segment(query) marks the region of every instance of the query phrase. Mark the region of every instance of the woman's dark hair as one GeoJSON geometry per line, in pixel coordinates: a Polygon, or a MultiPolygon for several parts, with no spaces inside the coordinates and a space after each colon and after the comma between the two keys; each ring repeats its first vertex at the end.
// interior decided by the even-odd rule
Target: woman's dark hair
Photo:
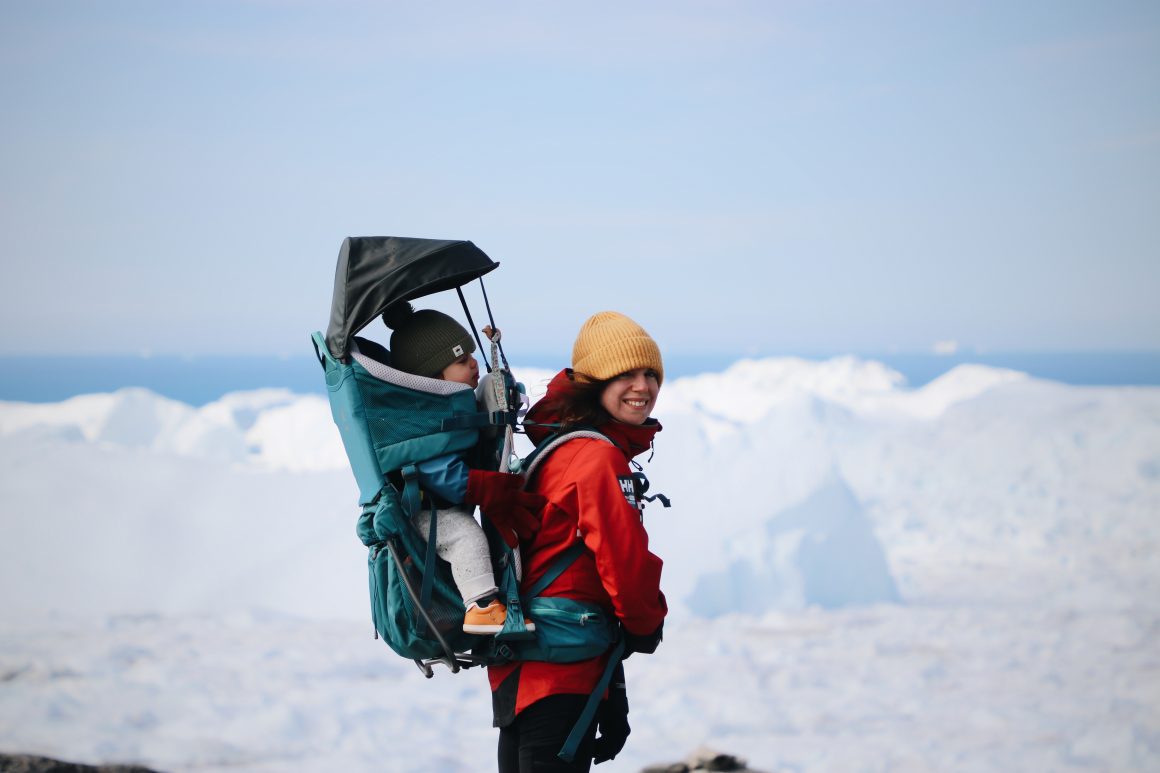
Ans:
{"type": "Polygon", "coordinates": [[[572,378],[570,389],[563,390],[552,398],[545,407],[557,416],[562,430],[569,430],[584,426],[599,426],[611,420],[611,417],[601,404],[601,397],[606,387],[612,379],[597,381],[591,381],[572,378]]]}

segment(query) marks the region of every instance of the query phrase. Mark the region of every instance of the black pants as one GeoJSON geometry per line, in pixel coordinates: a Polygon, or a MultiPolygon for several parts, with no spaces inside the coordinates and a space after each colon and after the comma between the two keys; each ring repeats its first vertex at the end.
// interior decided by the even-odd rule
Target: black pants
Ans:
{"type": "Polygon", "coordinates": [[[498,773],[589,773],[592,760],[592,745],[596,728],[595,721],[588,729],[576,753],[574,762],[568,764],[557,756],[577,721],[589,696],[564,694],[549,696],[536,702],[518,714],[512,724],[500,729],[498,748],[498,773]]]}

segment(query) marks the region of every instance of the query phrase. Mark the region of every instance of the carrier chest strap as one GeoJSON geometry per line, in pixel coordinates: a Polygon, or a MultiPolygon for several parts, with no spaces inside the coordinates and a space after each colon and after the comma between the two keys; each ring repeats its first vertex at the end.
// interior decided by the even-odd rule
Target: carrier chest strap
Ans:
{"type": "Polygon", "coordinates": [[[441,431],[448,431],[460,429],[468,429],[492,426],[515,426],[518,418],[517,412],[500,410],[491,412],[480,412],[469,414],[464,414],[443,419],[440,426],[441,431]]]}

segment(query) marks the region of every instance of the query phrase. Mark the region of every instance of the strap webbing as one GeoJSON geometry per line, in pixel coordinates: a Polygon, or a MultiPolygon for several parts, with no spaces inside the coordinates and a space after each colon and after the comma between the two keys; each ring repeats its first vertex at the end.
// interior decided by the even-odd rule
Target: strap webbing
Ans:
{"type": "Polygon", "coordinates": [[[537,597],[569,567],[584,551],[585,547],[583,541],[577,541],[567,548],[529,590],[525,596],[529,599],[537,597]]]}
{"type": "Polygon", "coordinates": [[[419,590],[419,605],[423,612],[419,617],[419,636],[427,636],[427,610],[432,604],[432,592],[435,587],[435,545],[436,533],[435,502],[430,509],[430,521],[427,526],[427,551],[423,558],[423,578],[419,590]]]}
{"type": "Polygon", "coordinates": [[[429,608],[433,587],[436,559],[437,524],[436,509],[432,501],[429,512],[429,524],[421,590],[420,595],[420,605],[425,610],[429,608]]]}
{"type": "Polygon", "coordinates": [[[440,430],[445,431],[493,426],[515,426],[518,415],[515,411],[500,411],[486,412],[486,411],[449,417],[441,420],[440,430]]]}
{"type": "Polygon", "coordinates": [[[614,672],[622,660],[626,647],[625,641],[621,639],[612,650],[609,660],[600,679],[587,701],[577,721],[557,756],[567,762],[572,762],[579,746],[591,725],[598,709],[601,700],[611,681],[614,672]]]}
{"type": "MultiPolygon", "coordinates": [[[[573,439],[580,438],[598,439],[612,445],[616,445],[611,439],[595,430],[585,427],[565,432],[558,432],[550,435],[539,443],[530,455],[523,460],[522,473],[528,481],[531,481],[539,464],[561,445],[573,439]]],[[[525,427],[529,425],[525,423],[525,427]]]]}
{"type": "Polygon", "coordinates": [[[419,512],[421,505],[421,490],[418,483],[418,471],[416,465],[409,464],[400,469],[404,482],[401,501],[405,514],[408,518],[412,518],[419,512]]]}

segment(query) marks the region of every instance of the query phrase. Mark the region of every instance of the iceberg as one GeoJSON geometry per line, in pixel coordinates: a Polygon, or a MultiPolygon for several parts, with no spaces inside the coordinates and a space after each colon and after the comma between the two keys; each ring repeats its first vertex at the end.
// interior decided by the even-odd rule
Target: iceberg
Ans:
{"type": "Polygon", "coordinates": [[[826,609],[881,603],[897,603],[901,600],[884,551],[873,532],[871,523],[846,482],[835,470],[807,499],[774,515],[759,529],[739,535],[728,548],[733,558],[724,570],[707,572],[699,577],[687,602],[694,613],[709,618],[732,612],[761,615],[773,610],[791,610],[814,606],[826,609]]]}

